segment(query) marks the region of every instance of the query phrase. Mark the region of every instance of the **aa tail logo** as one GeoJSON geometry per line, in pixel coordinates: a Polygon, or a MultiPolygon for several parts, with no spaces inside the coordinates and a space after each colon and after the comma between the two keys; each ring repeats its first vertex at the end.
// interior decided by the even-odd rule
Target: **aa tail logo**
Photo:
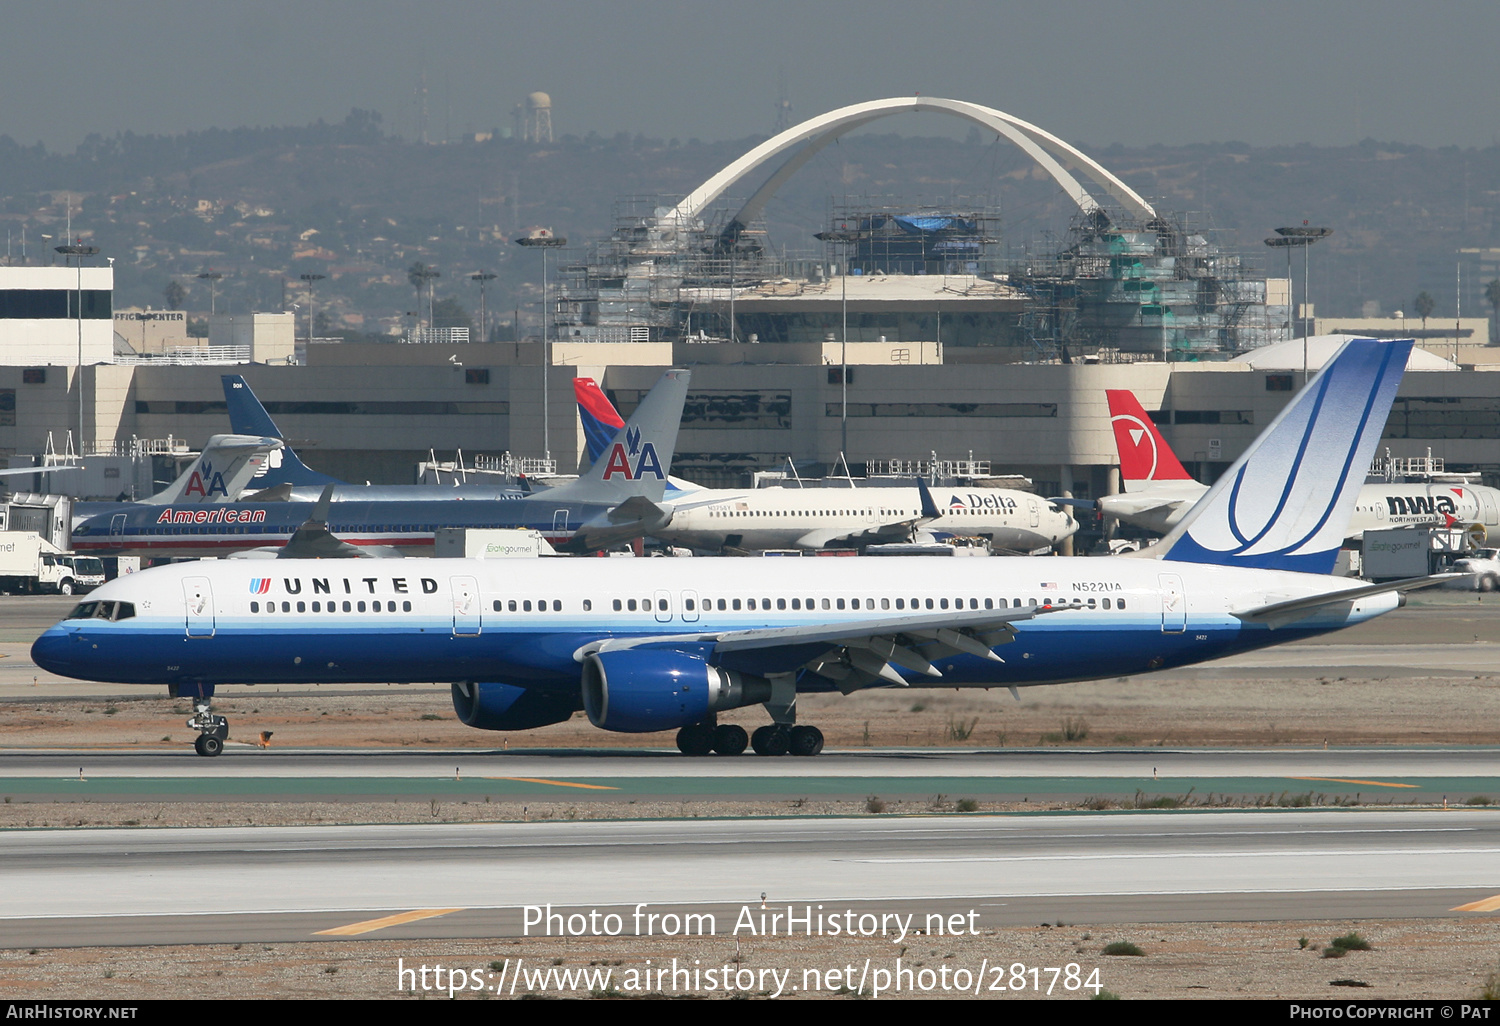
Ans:
{"type": "Polygon", "coordinates": [[[211,463],[203,460],[199,468],[195,468],[190,477],[183,494],[184,498],[198,496],[207,499],[215,495],[227,496],[227,488],[221,472],[215,471],[211,463]]]}
{"type": "Polygon", "coordinates": [[[626,445],[616,442],[609,447],[602,480],[610,481],[619,475],[628,481],[651,477],[664,481],[666,477],[654,445],[649,442],[641,443],[639,431],[627,432],[628,452],[626,445]],[[631,461],[631,456],[638,457],[633,467],[631,461]]]}

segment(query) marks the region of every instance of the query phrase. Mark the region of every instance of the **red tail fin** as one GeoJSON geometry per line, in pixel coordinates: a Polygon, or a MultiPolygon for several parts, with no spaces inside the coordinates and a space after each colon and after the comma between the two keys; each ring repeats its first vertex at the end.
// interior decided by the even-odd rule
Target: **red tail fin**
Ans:
{"type": "Polygon", "coordinates": [[[1120,461],[1122,479],[1127,482],[1192,480],[1133,393],[1127,390],[1106,390],[1107,398],[1120,461]]]}

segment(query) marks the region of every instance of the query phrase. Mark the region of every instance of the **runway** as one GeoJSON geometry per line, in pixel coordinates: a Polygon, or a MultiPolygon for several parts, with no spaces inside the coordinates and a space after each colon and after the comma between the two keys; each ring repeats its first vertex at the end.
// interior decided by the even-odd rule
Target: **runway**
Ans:
{"type": "Polygon", "coordinates": [[[742,907],[802,908],[951,915],[975,912],[975,928],[1063,920],[1073,922],[1490,916],[1500,904],[1500,811],[1471,809],[1450,812],[1361,811],[1137,813],[1008,816],[329,827],[8,832],[0,835],[0,864],[5,865],[0,927],[6,947],[309,939],[315,936],[444,937],[520,936],[527,905],[629,913],[640,903],[657,912],[692,910],[716,915],[723,935],[742,907]]]}
{"type": "Polygon", "coordinates": [[[1407,803],[1500,799],[1500,754],[1490,748],[1390,748],[1314,750],[1082,749],[849,750],[828,752],[814,759],[741,757],[691,759],[663,750],[531,750],[513,753],[466,750],[413,752],[260,750],[247,745],[227,748],[224,756],[209,761],[184,752],[7,752],[0,755],[0,795],[11,801],[169,802],[566,800],[573,803],[660,800],[790,800],[813,796],[838,799],[964,797],[987,801],[1076,801],[1088,796],[1147,801],[1185,796],[1320,796],[1320,802],[1407,803]]]}

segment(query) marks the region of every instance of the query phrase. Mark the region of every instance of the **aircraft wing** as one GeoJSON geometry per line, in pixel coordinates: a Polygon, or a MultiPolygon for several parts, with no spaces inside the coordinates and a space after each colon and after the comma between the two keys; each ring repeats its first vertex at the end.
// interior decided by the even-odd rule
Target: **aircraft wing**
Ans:
{"type": "Polygon", "coordinates": [[[405,554],[391,546],[357,546],[341,540],[328,531],[327,520],[330,506],[337,483],[328,483],[324,488],[308,519],[302,523],[279,551],[275,552],[276,558],[295,559],[332,558],[402,558],[405,554]]]}
{"type": "Polygon", "coordinates": [[[1433,575],[1381,583],[1264,605],[1232,614],[1243,622],[1263,624],[1272,629],[1303,619],[1327,607],[1367,597],[1394,592],[1402,594],[1408,591],[1420,590],[1441,585],[1474,575],[1459,573],[1442,573],[1433,575]]]}
{"type": "Polygon", "coordinates": [[[629,498],[581,525],[572,540],[559,547],[564,551],[596,551],[620,543],[634,540],[664,529],[672,518],[672,507],[659,505],[642,494],[629,498]]]}
{"type": "Polygon", "coordinates": [[[0,477],[8,476],[76,470],[84,469],[83,465],[78,464],[44,467],[28,467],[0,470],[0,477]]]}
{"type": "Polygon", "coordinates": [[[939,679],[942,675],[932,664],[934,660],[963,654],[1003,662],[992,650],[1015,639],[1014,623],[1071,608],[1026,606],[1021,608],[943,612],[938,614],[872,617],[865,619],[800,626],[598,640],[575,650],[574,659],[581,662],[595,653],[641,647],[692,648],[714,657],[718,665],[760,674],[785,673],[806,669],[831,680],[844,694],[880,683],[907,686],[896,666],[939,679]]]}
{"type": "Polygon", "coordinates": [[[942,514],[936,505],[925,482],[919,476],[915,481],[920,495],[921,513],[916,517],[867,527],[851,529],[847,527],[823,528],[809,532],[796,540],[796,547],[818,550],[825,547],[831,542],[847,540],[862,544],[876,544],[892,541],[912,541],[918,529],[941,518],[942,514]]]}

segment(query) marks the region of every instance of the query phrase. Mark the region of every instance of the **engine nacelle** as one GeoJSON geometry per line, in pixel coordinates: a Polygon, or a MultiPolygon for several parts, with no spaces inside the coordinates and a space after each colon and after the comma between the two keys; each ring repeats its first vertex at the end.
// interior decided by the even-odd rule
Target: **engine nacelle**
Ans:
{"type": "Polygon", "coordinates": [[[711,667],[704,659],[679,652],[644,649],[599,652],[588,657],[583,664],[582,683],[583,704],[594,726],[616,732],[651,732],[678,728],[702,721],[708,714],[768,701],[771,696],[771,684],[766,679],[711,667]]]}
{"type": "Polygon", "coordinates": [[[468,726],[489,730],[523,730],[564,721],[581,707],[575,696],[541,691],[500,683],[462,682],[451,684],[452,701],[458,717],[468,726]]]}

